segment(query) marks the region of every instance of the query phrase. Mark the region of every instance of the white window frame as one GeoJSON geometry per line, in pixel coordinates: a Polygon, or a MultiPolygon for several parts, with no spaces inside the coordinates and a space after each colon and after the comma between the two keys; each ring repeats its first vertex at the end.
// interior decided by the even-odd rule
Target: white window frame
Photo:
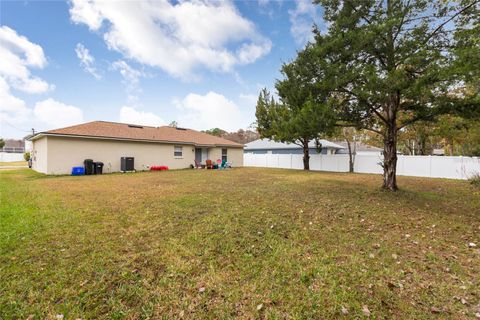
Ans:
{"type": "Polygon", "coordinates": [[[174,158],[183,158],[183,147],[181,146],[174,146],[174,158]],[[179,152],[179,156],[178,154],[179,152]]]}
{"type": "Polygon", "coordinates": [[[223,157],[225,157],[225,161],[228,161],[228,148],[222,148],[221,153],[221,157],[222,161],[224,160],[223,157]],[[223,152],[225,149],[225,155],[223,152]]]}

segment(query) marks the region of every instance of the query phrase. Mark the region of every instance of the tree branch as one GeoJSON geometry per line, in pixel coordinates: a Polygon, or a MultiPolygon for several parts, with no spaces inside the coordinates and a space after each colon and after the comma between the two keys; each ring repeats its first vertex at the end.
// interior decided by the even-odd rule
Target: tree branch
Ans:
{"type": "Polygon", "coordinates": [[[341,89],[345,91],[345,92],[353,95],[360,101],[361,101],[365,102],[371,111],[372,111],[386,124],[388,123],[385,117],[370,103],[366,100],[361,98],[353,92],[350,90],[343,87],[341,89]]]}
{"type": "MultiPolygon", "coordinates": [[[[384,58],[380,53],[374,46],[373,49],[373,50],[375,53],[381,64],[386,68],[387,68],[384,58]]],[[[361,14],[360,14],[360,18],[362,18],[368,25],[372,25],[372,21],[365,16],[361,14]]],[[[350,1],[346,0],[351,6],[354,11],[358,13],[360,12],[355,8],[355,7],[350,1]]],[[[379,34],[386,42],[387,40],[382,34],[379,34]]]]}
{"type": "MultiPolygon", "coordinates": [[[[406,16],[408,11],[405,9],[405,12],[401,19],[401,20],[398,26],[397,27],[398,29],[396,33],[393,38],[393,41],[396,42],[397,38],[400,34],[404,23],[408,23],[407,22],[405,19],[406,16]]],[[[409,7],[411,1],[409,0],[408,1],[405,6],[405,8],[407,8],[409,7]]]]}
{"type": "Polygon", "coordinates": [[[467,10],[474,6],[475,4],[479,3],[479,0],[476,0],[474,1],[457,12],[452,16],[448,19],[439,25],[427,38],[424,43],[426,44],[431,38],[447,24],[458,16],[462,14],[467,10]]]}
{"type": "Polygon", "coordinates": [[[431,120],[434,116],[433,114],[429,114],[427,115],[421,115],[417,116],[405,121],[400,125],[397,128],[397,132],[405,127],[414,123],[421,120],[431,120]]]}
{"type": "Polygon", "coordinates": [[[335,124],[335,126],[340,127],[355,127],[355,128],[367,130],[381,135],[384,134],[379,130],[364,126],[358,126],[357,124],[353,124],[353,123],[351,124],[335,124]]]}

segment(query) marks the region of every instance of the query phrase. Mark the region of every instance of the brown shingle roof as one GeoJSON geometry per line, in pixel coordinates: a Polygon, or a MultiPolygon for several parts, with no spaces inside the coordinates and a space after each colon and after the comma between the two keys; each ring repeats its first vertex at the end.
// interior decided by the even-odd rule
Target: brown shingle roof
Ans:
{"type": "Polygon", "coordinates": [[[189,129],[175,128],[166,126],[158,127],[142,126],[111,122],[101,121],[95,121],[82,124],[48,131],[39,133],[38,135],[66,135],[104,138],[152,141],[175,143],[182,143],[198,145],[213,146],[224,146],[243,147],[243,145],[218,137],[201,132],[189,129]]]}

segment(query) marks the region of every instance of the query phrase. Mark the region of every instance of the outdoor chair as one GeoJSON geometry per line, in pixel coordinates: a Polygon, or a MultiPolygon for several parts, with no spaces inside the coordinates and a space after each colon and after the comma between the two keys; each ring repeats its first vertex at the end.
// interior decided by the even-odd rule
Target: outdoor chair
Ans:
{"type": "Polygon", "coordinates": [[[208,159],[206,161],[206,168],[209,169],[213,169],[213,164],[212,160],[208,159]]]}
{"type": "Polygon", "coordinates": [[[195,165],[195,169],[201,169],[202,167],[201,163],[196,160],[194,160],[195,165]]]}
{"type": "Polygon", "coordinates": [[[226,160],[222,160],[221,164],[219,168],[222,169],[226,169],[227,167],[227,162],[226,160]]]}

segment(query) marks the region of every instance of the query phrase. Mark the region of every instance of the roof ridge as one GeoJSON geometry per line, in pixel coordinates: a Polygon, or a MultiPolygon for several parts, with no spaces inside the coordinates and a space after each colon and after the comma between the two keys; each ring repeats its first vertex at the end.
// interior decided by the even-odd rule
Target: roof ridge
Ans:
{"type": "MultiPolygon", "coordinates": [[[[96,122],[101,122],[115,124],[133,126],[139,126],[144,127],[157,129],[160,128],[166,128],[176,129],[178,128],[167,125],[163,125],[155,126],[139,124],[131,123],[120,122],[103,120],[96,120],[92,121],[84,123],[85,124],[96,122]]],[[[177,127],[179,128],[186,130],[194,131],[199,132],[203,132],[189,128],[181,127],[177,127]]]]}
{"type": "Polygon", "coordinates": [[[72,136],[81,136],[100,137],[126,139],[134,139],[160,141],[167,141],[179,143],[185,142],[195,144],[237,146],[239,147],[244,145],[225,138],[212,135],[205,132],[187,128],[178,128],[167,126],[147,126],[102,120],[96,120],[41,132],[29,138],[32,139],[41,134],[52,135],[57,134],[64,134],[72,136]],[[146,130],[132,130],[129,126],[143,127],[146,130]]]}
{"type": "Polygon", "coordinates": [[[140,126],[145,127],[152,128],[169,127],[167,126],[154,126],[139,124],[129,123],[119,122],[103,120],[97,120],[93,121],[85,123],[86,124],[96,122],[101,122],[115,124],[123,125],[140,126]]]}

